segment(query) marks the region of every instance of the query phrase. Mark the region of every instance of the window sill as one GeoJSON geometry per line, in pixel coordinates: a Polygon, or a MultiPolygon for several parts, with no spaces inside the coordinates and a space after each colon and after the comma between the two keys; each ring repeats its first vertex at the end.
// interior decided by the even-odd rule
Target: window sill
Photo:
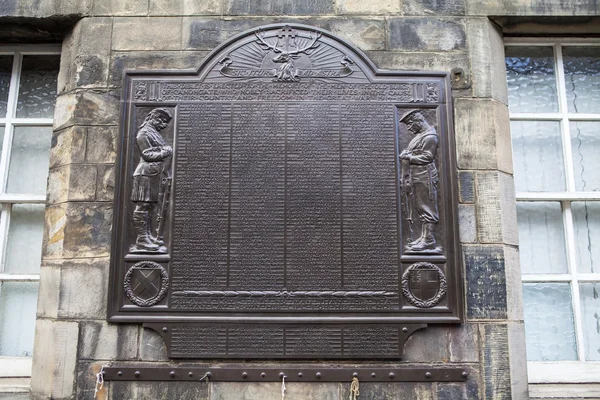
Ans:
{"type": "MultiPolygon", "coordinates": [[[[0,378],[0,393],[27,393],[29,392],[30,384],[30,378],[0,378]]],[[[3,398],[1,394],[0,395],[0,399],[3,398]]]]}
{"type": "Polygon", "coordinates": [[[592,383],[600,383],[600,362],[585,362],[571,361],[569,362],[528,362],[528,375],[530,384],[546,384],[569,383],[573,384],[592,383]]]}
{"type": "Polygon", "coordinates": [[[596,399],[600,398],[600,384],[529,384],[529,394],[531,399],[581,399],[596,399]]]}

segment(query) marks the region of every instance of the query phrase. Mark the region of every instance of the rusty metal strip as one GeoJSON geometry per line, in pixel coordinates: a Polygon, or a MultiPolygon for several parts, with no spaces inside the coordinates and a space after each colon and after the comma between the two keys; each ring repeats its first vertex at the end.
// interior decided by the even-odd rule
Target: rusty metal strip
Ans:
{"type": "Polygon", "coordinates": [[[361,382],[463,382],[469,377],[468,368],[462,367],[438,367],[424,368],[404,367],[400,368],[342,367],[309,367],[305,368],[289,367],[273,368],[275,367],[262,368],[238,366],[234,367],[206,367],[202,368],[194,367],[187,368],[179,367],[104,367],[104,381],[198,381],[203,380],[227,382],[280,382],[285,375],[287,382],[342,382],[351,381],[353,377],[357,377],[361,382]]]}

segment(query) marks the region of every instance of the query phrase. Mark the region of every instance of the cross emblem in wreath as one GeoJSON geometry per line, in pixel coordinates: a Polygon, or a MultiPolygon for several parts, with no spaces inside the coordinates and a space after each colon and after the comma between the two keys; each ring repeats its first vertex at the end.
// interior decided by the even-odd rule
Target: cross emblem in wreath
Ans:
{"type": "Polygon", "coordinates": [[[124,289],[127,296],[134,304],[142,307],[146,307],[154,305],[160,302],[164,297],[167,291],[169,283],[169,278],[167,272],[160,264],[150,261],[143,261],[134,265],[129,269],[124,278],[124,289]]]}
{"type": "Polygon", "coordinates": [[[442,270],[437,266],[431,263],[425,262],[420,262],[412,265],[405,271],[402,277],[402,293],[409,303],[420,308],[431,308],[439,303],[445,295],[447,290],[447,282],[446,277],[442,270]]]}

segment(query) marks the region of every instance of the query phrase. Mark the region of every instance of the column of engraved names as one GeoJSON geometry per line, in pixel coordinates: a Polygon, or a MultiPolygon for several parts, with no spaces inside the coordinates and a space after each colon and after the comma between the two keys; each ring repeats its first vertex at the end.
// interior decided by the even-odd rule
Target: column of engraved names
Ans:
{"type": "Polygon", "coordinates": [[[285,206],[284,202],[285,146],[285,105],[266,103],[234,103],[233,112],[230,228],[230,266],[228,280],[230,290],[275,290],[283,288],[284,274],[284,218],[285,206]]]}
{"type": "MultiPolygon", "coordinates": [[[[231,104],[184,104],[180,105],[176,152],[174,205],[174,225],[172,275],[173,291],[218,289],[226,287],[229,179],[230,169],[229,162],[230,156],[231,104]]],[[[174,307],[178,307],[175,300],[174,307]]]]}
{"type": "Polygon", "coordinates": [[[343,247],[344,284],[348,290],[398,290],[398,255],[396,201],[395,148],[394,109],[390,104],[347,104],[341,109],[343,216],[342,221],[343,247]]]}

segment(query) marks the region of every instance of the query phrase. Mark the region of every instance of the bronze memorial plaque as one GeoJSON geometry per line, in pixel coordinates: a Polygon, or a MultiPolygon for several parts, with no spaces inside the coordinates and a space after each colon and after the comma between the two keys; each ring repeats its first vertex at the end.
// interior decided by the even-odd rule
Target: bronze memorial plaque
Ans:
{"type": "Polygon", "coordinates": [[[122,130],[114,222],[108,319],[112,322],[140,322],[162,334],[172,358],[399,358],[407,336],[431,323],[459,323],[462,319],[462,279],[457,222],[457,188],[450,83],[448,73],[378,70],[361,51],[324,30],[304,25],[280,24],[264,26],[241,34],[215,49],[195,71],[125,71],[122,111],[122,130]]]}

